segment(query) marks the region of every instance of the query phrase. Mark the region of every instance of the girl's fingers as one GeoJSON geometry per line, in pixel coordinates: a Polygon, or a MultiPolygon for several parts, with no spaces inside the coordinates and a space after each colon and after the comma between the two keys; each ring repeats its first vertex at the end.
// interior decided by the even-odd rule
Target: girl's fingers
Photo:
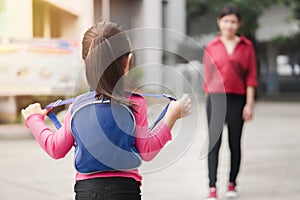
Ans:
{"type": "Polygon", "coordinates": [[[25,110],[23,109],[22,108],[21,113],[24,117],[25,113],[25,110]]]}
{"type": "Polygon", "coordinates": [[[190,98],[189,97],[187,94],[183,94],[183,97],[182,95],[181,100],[185,102],[186,101],[190,98]]]}
{"type": "Polygon", "coordinates": [[[34,103],[33,106],[35,107],[39,110],[41,110],[41,106],[40,103],[34,103]]]}
{"type": "Polygon", "coordinates": [[[49,110],[43,109],[41,107],[40,103],[36,103],[32,104],[28,106],[24,109],[21,110],[21,113],[26,121],[27,117],[33,114],[40,114],[44,116],[49,112],[49,110]]]}
{"type": "Polygon", "coordinates": [[[181,97],[182,105],[182,111],[183,111],[182,115],[185,116],[189,115],[191,112],[191,100],[187,94],[183,94],[182,99],[181,97]]]}
{"type": "Polygon", "coordinates": [[[47,115],[47,113],[51,110],[47,109],[43,109],[41,112],[41,113],[43,116],[47,115]]]}

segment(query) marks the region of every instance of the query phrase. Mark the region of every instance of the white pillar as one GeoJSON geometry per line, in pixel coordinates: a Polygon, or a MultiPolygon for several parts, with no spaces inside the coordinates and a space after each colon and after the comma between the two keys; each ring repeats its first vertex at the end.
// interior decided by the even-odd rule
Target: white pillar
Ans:
{"type": "Polygon", "coordinates": [[[186,7],[186,0],[169,0],[168,2],[169,10],[167,18],[168,23],[168,27],[167,28],[178,31],[182,33],[185,33],[186,31],[186,12],[184,8],[186,7]]]}
{"type": "Polygon", "coordinates": [[[43,37],[46,38],[51,38],[51,21],[50,6],[47,4],[46,3],[43,7],[44,13],[44,17],[43,32],[43,37]]]}
{"type": "Polygon", "coordinates": [[[102,19],[105,21],[110,21],[110,0],[102,0],[102,19]]]}
{"type": "MultiPolygon", "coordinates": [[[[179,45],[182,45],[185,41],[186,37],[185,36],[186,31],[185,14],[185,0],[168,0],[167,3],[165,21],[166,27],[164,28],[170,29],[165,33],[164,38],[165,43],[164,41],[165,48],[166,48],[172,51],[172,53],[177,55],[179,50],[180,50],[179,45]]],[[[165,61],[167,64],[171,65],[175,65],[177,64],[175,59],[171,57],[167,57],[165,61]]]]}
{"type": "Polygon", "coordinates": [[[161,22],[162,14],[162,4],[161,0],[143,0],[143,7],[142,11],[143,17],[143,28],[150,28],[154,28],[152,32],[150,29],[142,32],[146,34],[139,36],[142,42],[147,44],[145,46],[155,47],[157,49],[142,49],[142,60],[140,61],[140,65],[146,65],[143,67],[144,79],[145,84],[149,82],[160,83],[163,77],[162,70],[160,69],[160,65],[162,62],[162,32],[158,31],[161,27],[162,21],[161,22]]]}

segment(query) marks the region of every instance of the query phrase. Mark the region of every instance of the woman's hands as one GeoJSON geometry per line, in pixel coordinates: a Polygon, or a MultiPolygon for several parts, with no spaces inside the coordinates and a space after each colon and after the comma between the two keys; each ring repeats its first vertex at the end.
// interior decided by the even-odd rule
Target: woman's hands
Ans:
{"type": "Polygon", "coordinates": [[[251,86],[248,86],[246,89],[246,103],[243,109],[243,113],[242,118],[243,116],[244,121],[248,121],[252,119],[253,115],[254,100],[255,92],[255,88],[251,86]]]}
{"type": "Polygon", "coordinates": [[[26,122],[26,120],[30,115],[35,114],[39,114],[43,116],[45,116],[48,112],[48,110],[44,109],[42,109],[40,103],[33,103],[35,104],[31,104],[24,109],[21,110],[22,115],[25,120],[26,122]]]}
{"type": "Polygon", "coordinates": [[[175,124],[176,120],[182,118],[191,114],[191,100],[187,94],[184,94],[179,100],[170,102],[169,107],[164,119],[164,122],[171,130],[174,124],[175,124]]]}
{"type": "Polygon", "coordinates": [[[248,121],[252,119],[253,115],[253,104],[246,104],[243,109],[243,117],[244,121],[248,121]]]}

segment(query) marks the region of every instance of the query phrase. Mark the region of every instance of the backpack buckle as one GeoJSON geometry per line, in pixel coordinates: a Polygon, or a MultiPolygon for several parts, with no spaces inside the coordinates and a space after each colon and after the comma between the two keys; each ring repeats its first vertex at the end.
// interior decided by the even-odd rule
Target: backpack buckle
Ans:
{"type": "Polygon", "coordinates": [[[169,94],[162,94],[162,95],[170,100],[176,101],[176,98],[169,94]]]}
{"type": "Polygon", "coordinates": [[[59,105],[62,101],[63,100],[59,99],[55,102],[54,101],[53,107],[55,107],[59,106],[59,105]]]}

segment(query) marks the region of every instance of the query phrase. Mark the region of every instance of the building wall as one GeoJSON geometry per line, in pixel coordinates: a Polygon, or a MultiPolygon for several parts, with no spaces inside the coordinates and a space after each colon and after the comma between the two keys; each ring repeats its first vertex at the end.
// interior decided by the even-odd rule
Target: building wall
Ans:
{"type": "Polygon", "coordinates": [[[79,0],[75,1],[71,0],[43,0],[18,0],[12,1],[6,0],[8,6],[7,13],[9,21],[5,23],[0,22],[0,28],[4,27],[5,31],[1,31],[0,35],[5,35],[11,37],[32,37],[59,38],[74,39],[80,44],[84,33],[96,20],[103,19],[107,19],[117,22],[123,26],[125,30],[131,30],[131,38],[136,48],[142,47],[137,54],[136,61],[137,65],[150,65],[145,68],[144,79],[150,81],[160,82],[163,78],[163,74],[159,68],[151,67],[151,65],[157,66],[161,64],[166,64],[163,55],[163,49],[168,48],[175,51],[180,42],[176,38],[172,41],[172,33],[165,34],[162,29],[163,28],[177,31],[183,34],[185,33],[185,0],[79,0]],[[43,5],[33,12],[34,4],[41,4],[43,5]],[[146,50],[148,46],[157,48],[157,50],[146,50]],[[145,29],[151,29],[155,31],[145,31],[145,29]]]}
{"type": "Polygon", "coordinates": [[[54,37],[76,39],[74,40],[80,41],[84,32],[93,22],[93,18],[94,14],[93,9],[93,0],[77,0],[76,2],[69,0],[60,1],[54,0],[47,0],[43,1],[39,0],[1,0],[4,2],[2,10],[0,14],[0,36],[5,37],[21,38],[44,37],[54,37]],[[36,11],[33,10],[34,6],[33,6],[36,2],[43,5],[42,7],[37,7],[36,11]],[[37,29],[33,26],[44,26],[37,29]]]}
{"type": "Polygon", "coordinates": [[[60,26],[61,32],[60,37],[67,38],[71,38],[76,40],[80,42],[85,31],[93,24],[94,20],[94,4],[93,0],[75,0],[77,1],[67,0],[62,1],[56,0],[47,0],[45,1],[61,10],[61,17],[62,21],[60,22],[60,26]]]}
{"type": "Polygon", "coordinates": [[[166,64],[169,60],[164,57],[163,52],[165,48],[172,49],[175,53],[181,41],[178,41],[178,38],[173,38],[172,31],[177,31],[183,34],[185,33],[185,0],[94,0],[95,9],[95,20],[97,21],[103,19],[119,23],[123,28],[128,31],[128,34],[132,42],[132,45],[135,50],[135,65],[143,67],[143,82],[162,82],[164,74],[159,65],[166,64]],[[105,10],[109,6],[109,11],[105,10]],[[165,29],[173,30],[171,31],[166,31],[165,29]]]}
{"type": "Polygon", "coordinates": [[[10,37],[15,36],[13,37],[27,38],[32,36],[32,0],[13,0],[15,1],[7,0],[2,0],[3,4],[3,10],[0,14],[0,36],[5,37],[10,37]]]}
{"type": "MultiPolygon", "coordinates": [[[[285,52],[280,52],[278,44],[274,43],[274,39],[281,37],[288,37],[300,32],[299,21],[292,19],[292,8],[284,5],[273,5],[265,10],[259,18],[258,21],[259,26],[256,32],[256,38],[258,41],[257,56],[260,62],[260,76],[261,82],[259,90],[261,90],[262,95],[271,95],[286,94],[288,93],[293,94],[299,93],[300,89],[296,86],[300,83],[299,78],[298,68],[300,64],[296,57],[300,54],[294,51],[295,55],[291,54],[292,49],[286,49],[285,52]],[[281,57],[285,57],[287,59],[287,63],[280,64],[277,60],[281,57]],[[286,74],[281,73],[282,69],[286,74]]],[[[296,46],[291,43],[290,47],[296,46]]]]}
{"type": "Polygon", "coordinates": [[[174,34],[174,31],[177,31],[185,35],[185,0],[144,0],[142,8],[142,28],[149,28],[149,31],[146,31],[139,35],[139,41],[141,41],[144,46],[148,46],[155,47],[156,50],[145,50],[140,54],[140,64],[146,65],[145,69],[144,78],[145,82],[153,82],[165,84],[166,82],[166,76],[163,64],[164,65],[174,65],[174,60],[172,54],[176,54],[178,46],[182,41],[178,40],[178,35],[174,34]],[[171,52],[167,54],[165,52],[166,49],[170,50],[171,52]]]}
{"type": "MultiPolygon", "coordinates": [[[[70,40],[74,40],[81,44],[83,34],[93,23],[93,0],[66,0],[62,1],[48,0],[0,0],[0,45],[3,50],[9,52],[0,56],[0,68],[1,73],[0,84],[0,123],[5,122],[16,122],[18,116],[20,112],[20,108],[25,107],[24,102],[30,102],[34,99],[30,96],[36,96],[35,101],[44,101],[38,96],[60,96],[73,94],[74,86],[73,79],[76,75],[76,69],[80,66],[79,53],[76,45],[72,54],[53,54],[49,53],[41,54],[27,51],[27,43],[23,44],[19,46],[9,45],[10,41],[32,41],[31,38],[62,38],[70,40]],[[18,40],[10,40],[11,37],[18,40]],[[68,73],[71,71],[75,73],[68,73]]],[[[50,40],[44,40],[50,42],[50,40]]]]}
{"type": "Polygon", "coordinates": [[[141,11],[142,0],[111,0],[111,5],[110,3],[111,8],[110,11],[111,16],[110,17],[111,21],[119,23],[125,30],[131,29],[136,27],[140,25],[139,23],[141,15],[140,11],[141,11]]]}

